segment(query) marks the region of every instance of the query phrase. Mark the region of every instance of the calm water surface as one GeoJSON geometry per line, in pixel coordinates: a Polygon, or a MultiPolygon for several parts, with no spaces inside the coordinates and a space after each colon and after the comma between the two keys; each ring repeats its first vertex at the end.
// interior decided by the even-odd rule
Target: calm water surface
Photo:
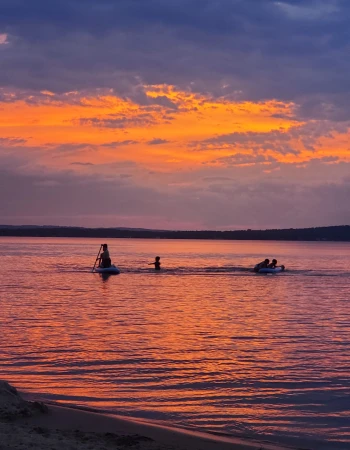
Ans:
{"type": "Polygon", "coordinates": [[[25,391],[39,393],[41,398],[92,407],[115,413],[160,421],[208,431],[263,438],[321,449],[350,449],[350,243],[227,242],[219,241],[108,240],[112,258],[122,271],[121,275],[105,278],[90,272],[101,242],[95,239],[0,238],[2,265],[0,284],[0,376],[25,391]],[[289,271],[276,275],[259,275],[246,270],[265,257],[276,257],[289,271]],[[147,265],[157,255],[161,255],[163,271],[157,274],[147,265]]]}

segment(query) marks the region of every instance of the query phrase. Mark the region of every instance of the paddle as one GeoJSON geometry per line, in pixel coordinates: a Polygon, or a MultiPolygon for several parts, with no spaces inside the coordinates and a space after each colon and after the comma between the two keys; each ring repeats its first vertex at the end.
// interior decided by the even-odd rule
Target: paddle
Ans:
{"type": "Polygon", "coordinates": [[[93,273],[96,265],[97,260],[98,261],[101,250],[103,246],[103,245],[102,243],[99,249],[99,252],[98,253],[93,267],[92,271],[93,273]]]}

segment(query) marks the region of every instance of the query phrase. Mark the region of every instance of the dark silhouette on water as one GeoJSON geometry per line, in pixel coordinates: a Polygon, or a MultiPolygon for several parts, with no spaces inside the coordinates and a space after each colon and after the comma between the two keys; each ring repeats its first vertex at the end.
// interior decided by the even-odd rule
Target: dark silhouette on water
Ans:
{"type": "Polygon", "coordinates": [[[269,240],[276,241],[280,240],[289,241],[350,241],[350,225],[300,229],[250,230],[218,231],[176,231],[137,229],[119,228],[94,228],[47,226],[14,226],[0,225],[0,236],[56,237],[84,237],[117,238],[186,239],[238,240],[269,240]]]}
{"type": "Polygon", "coordinates": [[[111,260],[107,244],[103,244],[102,247],[103,251],[100,256],[99,259],[99,267],[103,268],[107,268],[111,267],[111,260]]]}
{"type": "Polygon", "coordinates": [[[159,270],[158,271],[161,269],[160,265],[161,267],[160,257],[158,256],[156,256],[155,261],[153,263],[147,264],[149,265],[153,265],[155,266],[155,270],[159,270]]]}
{"type": "Polygon", "coordinates": [[[101,278],[104,283],[108,281],[108,279],[113,275],[109,273],[101,273],[99,274],[101,278]]]}
{"type": "Polygon", "coordinates": [[[263,268],[267,268],[269,265],[269,259],[265,259],[265,260],[255,265],[254,270],[254,272],[258,272],[259,270],[263,268]]]}

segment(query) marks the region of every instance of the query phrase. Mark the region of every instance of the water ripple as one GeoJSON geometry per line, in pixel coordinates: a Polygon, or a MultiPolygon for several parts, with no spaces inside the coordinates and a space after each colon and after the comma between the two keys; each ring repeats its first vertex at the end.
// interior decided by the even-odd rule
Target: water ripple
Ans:
{"type": "Polygon", "coordinates": [[[310,243],[289,243],[111,240],[111,252],[122,272],[118,277],[104,277],[90,273],[99,243],[92,239],[25,239],[1,238],[3,251],[7,256],[0,284],[1,329],[0,376],[29,392],[37,392],[45,399],[143,418],[170,422],[179,425],[223,434],[230,433],[304,445],[320,449],[346,449],[350,447],[349,399],[350,389],[350,314],[348,302],[350,283],[350,244],[310,243]],[[263,276],[252,273],[251,267],[265,256],[276,257],[289,269],[284,274],[263,276]],[[161,254],[163,271],[159,274],[146,267],[156,254],[161,254]]]}

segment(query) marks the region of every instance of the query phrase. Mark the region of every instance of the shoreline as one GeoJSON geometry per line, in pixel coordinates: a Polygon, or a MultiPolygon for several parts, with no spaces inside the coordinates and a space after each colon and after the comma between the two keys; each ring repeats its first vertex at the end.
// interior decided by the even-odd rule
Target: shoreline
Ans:
{"type": "Polygon", "coordinates": [[[117,450],[135,448],[139,450],[185,450],[189,449],[202,450],[295,450],[296,446],[282,445],[260,440],[230,436],[224,436],[167,425],[110,414],[87,410],[75,405],[65,406],[49,403],[42,403],[38,401],[27,401],[25,397],[39,398],[32,394],[20,393],[13,387],[6,382],[0,381],[0,429],[1,443],[7,450],[24,450],[28,448],[34,448],[38,450],[57,450],[66,448],[80,450],[88,449],[99,450],[117,450]]]}
{"type": "Polygon", "coordinates": [[[182,449],[193,448],[207,450],[215,449],[250,450],[294,450],[296,447],[288,446],[284,446],[261,440],[256,440],[245,438],[239,438],[224,436],[198,431],[175,427],[168,425],[164,425],[150,421],[139,420],[134,418],[127,418],[118,415],[88,411],[72,406],[67,407],[58,405],[46,404],[50,412],[46,415],[20,419],[20,423],[25,423],[35,426],[51,428],[59,426],[62,430],[77,429],[84,432],[105,433],[113,433],[118,435],[141,436],[152,440],[157,443],[170,448],[175,444],[182,449]]]}

